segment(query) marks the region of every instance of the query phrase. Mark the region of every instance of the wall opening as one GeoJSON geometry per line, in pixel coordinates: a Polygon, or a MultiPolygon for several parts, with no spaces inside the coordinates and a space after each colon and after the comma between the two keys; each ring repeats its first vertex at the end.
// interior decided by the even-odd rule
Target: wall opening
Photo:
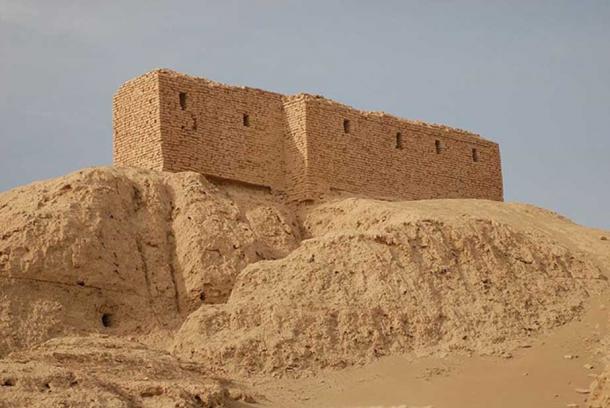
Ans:
{"type": "Polygon", "coordinates": [[[478,162],[479,160],[479,154],[477,149],[476,148],[472,148],[472,159],[474,162],[478,162]]]}
{"type": "Polygon", "coordinates": [[[179,95],[179,101],[181,109],[182,110],[186,110],[187,106],[187,94],[183,92],[180,92],[179,95]]]}
{"type": "Polygon", "coordinates": [[[343,120],[343,125],[344,133],[349,134],[351,129],[351,127],[350,120],[346,119],[343,120]]]}
{"type": "Polygon", "coordinates": [[[396,135],[395,148],[398,149],[403,149],[403,137],[401,132],[397,132],[396,135]]]}
{"type": "Polygon", "coordinates": [[[10,387],[15,386],[16,382],[15,379],[11,378],[7,378],[3,380],[1,385],[3,386],[10,387]]]}
{"type": "Polygon", "coordinates": [[[113,315],[109,313],[103,313],[101,317],[101,322],[103,326],[104,327],[109,328],[107,327],[112,327],[114,323],[113,315]]]}
{"type": "Polygon", "coordinates": [[[444,147],[443,146],[441,141],[440,140],[436,140],[435,143],[436,153],[439,154],[441,153],[444,147]]]}
{"type": "Polygon", "coordinates": [[[243,126],[248,127],[250,126],[250,122],[249,115],[246,113],[244,113],[242,117],[242,120],[243,126]]]}

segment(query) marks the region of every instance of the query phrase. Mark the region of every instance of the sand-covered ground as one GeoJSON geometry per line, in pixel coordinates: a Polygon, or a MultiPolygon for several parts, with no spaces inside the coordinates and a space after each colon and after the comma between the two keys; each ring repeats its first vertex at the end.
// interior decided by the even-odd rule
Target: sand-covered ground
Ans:
{"type": "Polygon", "coordinates": [[[609,407],[609,371],[603,372],[610,354],[609,320],[610,232],[578,226],[558,214],[528,205],[477,200],[381,201],[347,195],[326,197],[318,203],[296,204],[266,190],[209,180],[194,173],[173,174],[123,168],[94,168],[0,193],[0,406],[216,407],[221,406],[302,407],[609,407]]]}

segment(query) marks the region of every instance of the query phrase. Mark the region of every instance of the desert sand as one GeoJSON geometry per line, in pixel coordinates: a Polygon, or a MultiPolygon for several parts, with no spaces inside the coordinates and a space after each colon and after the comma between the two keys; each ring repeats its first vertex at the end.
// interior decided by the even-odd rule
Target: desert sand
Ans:
{"type": "Polygon", "coordinates": [[[609,320],[610,232],[582,227],[558,214],[526,204],[471,200],[384,201],[344,194],[326,197],[318,202],[296,204],[269,190],[207,179],[196,173],[166,173],[126,168],[91,168],[52,180],[35,183],[0,194],[0,406],[199,407],[610,407],[610,339],[609,320]]]}

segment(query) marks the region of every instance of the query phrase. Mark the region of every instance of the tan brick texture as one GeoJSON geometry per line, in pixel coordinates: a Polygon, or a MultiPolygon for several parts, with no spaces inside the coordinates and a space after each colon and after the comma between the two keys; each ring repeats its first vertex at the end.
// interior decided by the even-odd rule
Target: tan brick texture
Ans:
{"type": "Polygon", "coordinates": [[[115,95],[113,103],[114,129],[114,164],[141,167],[173,172],[194,171],[210,176],[262,186],[287,193],[294,200],[310,200],[333,190],[388,199],[472,198],[504,200],[499,145],[472,133],[444,126],[402,119],[382,113],[360,111],[321,97],[303,94],[288,96],[252,88],[230,86],[165,70],[156,70],[124,84],[115,95]]]}

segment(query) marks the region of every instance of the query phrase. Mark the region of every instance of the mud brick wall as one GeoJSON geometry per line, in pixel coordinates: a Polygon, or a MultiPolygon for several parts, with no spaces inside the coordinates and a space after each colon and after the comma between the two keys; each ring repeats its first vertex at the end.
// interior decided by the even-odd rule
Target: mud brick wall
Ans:
{"type": "Polygon", "coordinates": [[[174,172],[193,171],[212,176],[262,186],[285,192],[294,200],[314,199],[335,190],[379,198],[423,199],[436,198],[477,198],[503,200],[503,188],[499,148],[497,144],[468,132],[443,126],[411,121],[380,113],[363,112],[321,97],[304,94],[289,96],[252,88],[230,86],[165,70],[157,70],[125,83],[114,97],[114,163],[174,172]]]}
{"type": "Polygon", "coordinates": [[[118,89],[113,98],[113,164],[119,166],[126,166],[143,167],[162,171],[163,164],[160,114],[158,74],[154,71],[127,82],[118,89]]]}
{"type": "Polygon", "coordinates": [[[286,126],[282,95],[251,88],[232,87],[197,78],[161,71],[159,77],[164,170],[173,172],[192,171],[238,181],[280,189],[284,188],[283,142],[286,126]]]}
{"type": "Polygon", "coordinates": [[[467,132],[442,126],[432,125],[400,119],[389,115],[363,112],[323,98],[310,98],[307,102],[307,131],[309,154],[316,159],[310,162],[309,175],[322,190],[330,189],[368,195],[381,198],[429,199],[436,198],[481,198],[497,200],[503,199],[499,146],[467,132]]]}
{"type": "Polygon", "coordinates": [[[306,125],[306,97],[302,95],[294,97],[286,97],[284,105],[287,126],[284,138],[284,146],[285,168],[284,172],[286,192],[294,199],[308,199],[315,188],[310,184],[308,171],[309,161],[306,125]]]}

